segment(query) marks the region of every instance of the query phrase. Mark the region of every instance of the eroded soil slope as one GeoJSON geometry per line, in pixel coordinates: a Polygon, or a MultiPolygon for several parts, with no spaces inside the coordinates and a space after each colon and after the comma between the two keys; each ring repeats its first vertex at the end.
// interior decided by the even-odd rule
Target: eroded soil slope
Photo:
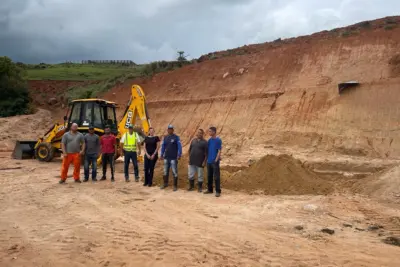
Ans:
{"type": "Polygon", "coordinates": [[[281,147],[310,152],[325,152],[362,157],[387,159],[400,157],[400,111],[398,107],[400,75],[399,69],[400,33],[399,18],[390,18],[372,22],[370,28],[363,25],[357,25],[347,28],[279,42],[252,46],[249,54],[231,52],[229,56],[194,64],[172,72],[158,74],[150,80],[136,80],[117,87],[103,97],[125,104],[130,94],[129,85],[133,82],[142,85],[147,95],[152,122],[159,132],[163,132],[168,123],[173,123],[186,146],[198,127],[206,128],[212,125],[217,126],[219,135],[223,138],[226,161],[236,164],[245,164],[250,159],[261,157],[270,147],[281,147]],[[339,95],[337,84],[349,80],[357,80],[361,85],[339,95]]]}

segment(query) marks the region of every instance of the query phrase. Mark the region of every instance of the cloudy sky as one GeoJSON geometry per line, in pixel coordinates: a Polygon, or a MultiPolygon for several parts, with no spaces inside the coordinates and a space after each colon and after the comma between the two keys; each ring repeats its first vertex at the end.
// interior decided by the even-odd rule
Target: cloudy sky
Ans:
{"type": "Polygon", "coordinates": [[[6,55],[15,60],[29,63],[75,61],[86,59],[115,59],[134,60],[137,64],[157,60],[169,60],[174,58],[178,50],[184,50],[192,59],[209,52],[237,47],[245,44],[265,42],[275,39],[307,34],[322,30],[386,16],[400,14],[400,0],[213,0],[0,0],[0,55],[6,55]]]}

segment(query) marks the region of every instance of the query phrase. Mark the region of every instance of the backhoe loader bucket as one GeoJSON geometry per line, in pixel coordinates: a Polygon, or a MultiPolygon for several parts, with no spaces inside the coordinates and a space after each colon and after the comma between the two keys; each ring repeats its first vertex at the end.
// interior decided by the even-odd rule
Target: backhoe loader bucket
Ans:
{"type": "Polygon", "coordinates": [[[34,148],[37,142],[38,141],[16,141],[16,144],[14,150],[12,154],[12,158],[21,160],[22,159],[30,159],[34,158],[35,152],[34,148]]]}

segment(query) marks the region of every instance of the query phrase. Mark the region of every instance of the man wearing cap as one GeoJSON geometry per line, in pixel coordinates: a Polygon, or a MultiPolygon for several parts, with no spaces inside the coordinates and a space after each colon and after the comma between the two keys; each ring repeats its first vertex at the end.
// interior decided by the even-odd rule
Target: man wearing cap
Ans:
{"type": "Polygon", "coordinates": [[[164,160],[164,174],[163,178],[164,182],[160,189],[165,189],[168,185],[169,170],[171,167],[174,180],[174,191],[177,191],[178,181],[178,161],[182,154],[182,147],[179,136],[174,133],[174,128],[172,125],[168,125],[168,135],[163,138],[161,150],[161,159],[164,160]]]}
{"type": "Polygon", "coordinates": [[[139,171],[137,159],[137,156],[140,155],[141,151],[138,134],[134,131],[133,125],[129,125],[128,130],[129,128],[129,132],[124,134],[122,137],[120,141],[121,149],[124,156],[124,170],[125,178],[126,182],[129,182],[129,164],[131,160],[132,162],[134,167],[135,181],[139,183],[139,171]]]}
{"type": "Polygon", "coordinates": [[[115,169],[114,168],[114,161],[115,155],[117,150],[116,149],[117,144],[116,141],[116,137],[112,134],[111,133],[110,127],[108,124],[105,128],[105,132],[103,136],[100,139],[101,148],[102,156],[102,167],[103,175],[101,179],[102,180],[106,180],[107,164],[109,163],[111,170],[111,182],[114,182],[114,173],[115,169]]]}
{"type": "Polygon", "coordinates": [[[89,179],[89,166],[91,163],[92,167],[92,182],[97,181],[97,161],[98,155],[100,148],[100,143],[99,136],[95,134],[94,128],[91,124],[91,126],[89,126],[89,133],[84,136],[85,144],[85,150],[84,171],[84,182],[87,182],[89,179]]]}

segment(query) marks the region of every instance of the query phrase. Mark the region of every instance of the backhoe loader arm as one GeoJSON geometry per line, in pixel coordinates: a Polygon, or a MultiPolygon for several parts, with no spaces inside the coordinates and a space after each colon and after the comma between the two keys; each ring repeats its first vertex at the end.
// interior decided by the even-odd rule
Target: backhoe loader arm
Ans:
{"type": "Polygon", "coordinates": [[[122,119],[118,125],[119,136],[121,136],[128,131],[129,124],[135,126],[137,116],[141,121],[141,126],[142,133],[138,132],[141,134],[148,135],[149,129],[151,126],[150,119],[148,115],[145,96],[142,88],[138,85],[132,85],[131,90],[131,97],[125,111],[122,119]]]}

